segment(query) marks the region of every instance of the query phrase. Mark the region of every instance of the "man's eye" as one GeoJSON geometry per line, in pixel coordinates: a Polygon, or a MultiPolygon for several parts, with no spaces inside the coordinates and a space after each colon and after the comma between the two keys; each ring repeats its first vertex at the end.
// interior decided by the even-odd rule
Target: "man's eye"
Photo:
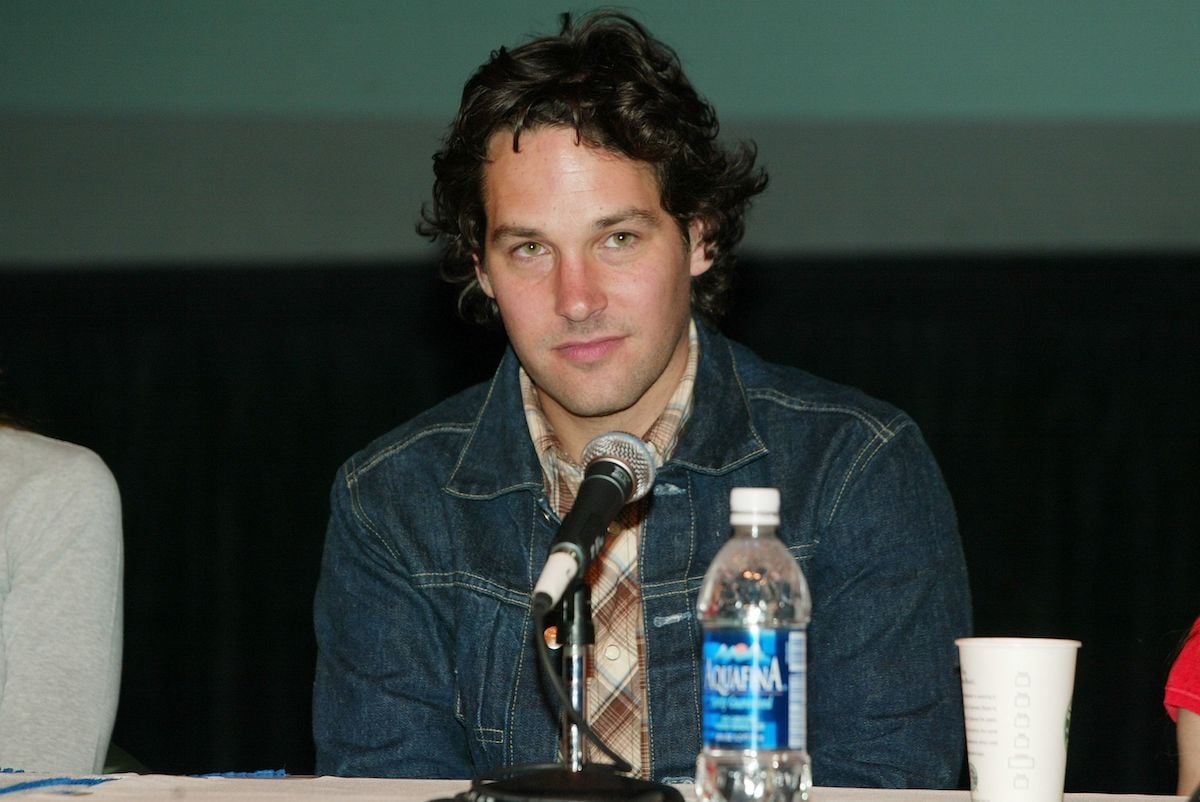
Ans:
{"type": "Polygon", "coordinates": [[[637,240],[637,235],[630,232],[615,232],[606,239],[606,247],[627,247],[633,244],[637,240]]]}
{"type": "Polygon", "coordinates": [[[521,256],[535,256],[541,254],[543,251],[541,244],[536,242],[531,241],[520,244],[516,249],[516,253],[521,256]]]}

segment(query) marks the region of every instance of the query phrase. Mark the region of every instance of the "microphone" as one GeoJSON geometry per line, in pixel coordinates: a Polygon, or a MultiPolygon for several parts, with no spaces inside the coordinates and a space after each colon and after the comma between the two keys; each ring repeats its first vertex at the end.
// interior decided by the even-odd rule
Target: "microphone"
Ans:
{"type": "Polygon", "coordinates": [[[655,472],[653,458],[646,444],[636,436],[623,432],[610,432],[593,438],[584,448],[580,461],[587,467],[573,506],[565,517],[553,542],[546,563],[533,591],[533,605],[543,604],[548,611],[559,603],[574,578],[582,573],[603,547],[609,525],[624,506],[645,496],[653,484],[655,472]]]}

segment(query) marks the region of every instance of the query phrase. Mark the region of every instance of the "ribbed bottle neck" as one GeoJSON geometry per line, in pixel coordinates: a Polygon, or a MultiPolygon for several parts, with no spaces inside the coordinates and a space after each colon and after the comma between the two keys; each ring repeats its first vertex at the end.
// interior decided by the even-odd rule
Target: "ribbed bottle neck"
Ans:
{"type": "Polygon", "coordinates": [[[732,525],[732,535],[735,537],[749,537],[753,538],[768,537],[777,537],[777,525],[773,524],[749,524],[741,523],[732,525]]]}

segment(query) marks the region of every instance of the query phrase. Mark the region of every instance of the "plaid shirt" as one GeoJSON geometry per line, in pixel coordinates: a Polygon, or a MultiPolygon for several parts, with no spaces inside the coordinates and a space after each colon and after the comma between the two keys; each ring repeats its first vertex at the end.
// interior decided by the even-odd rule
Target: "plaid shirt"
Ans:
{"type": "MultiPolygon", "coordinates": [[[[633,765],[634,772],[642,776],[649,763],[649,741],[646,719],[641,713],[645,700],[644,627],[638,583],[638,554],[649,497],[626,507],[611,528],[605,546],[588,571],[587,580],[591,588],[597,638],[589,668],[588,720],[602,737],[613,731],[609,720],[635,714],[641,735],[622,742],[606,741],[633,765]]],[[[586,468],[572,461],[566,454],[544,414],[534,384],[522,368],[519,375],[528,429],[542,467],[546,493],[552,507],[561,519],[570,511],[586,468]]],[[[684,374],[660,416],[641,437],[649,447],[657,469],[670,459],[692,409],[693,388],[699,360],[698,337],[694,321],[689,325],[689,350],[684,374]]]]}

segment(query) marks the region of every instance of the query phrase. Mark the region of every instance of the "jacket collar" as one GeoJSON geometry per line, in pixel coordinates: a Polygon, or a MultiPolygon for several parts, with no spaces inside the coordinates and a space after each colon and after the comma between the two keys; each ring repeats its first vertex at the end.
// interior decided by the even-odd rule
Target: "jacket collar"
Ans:
{"type": "Polygon", "coordinates": [[[754,426],[739,358],[757,359],[749,352],[697,320],[700,337],[701,356],[695,385],[692,414],[670,463],[699,472],[716,475],[723,474],[767,453],[766,447],[754,426]]]}
{"type": "MultiPolygon", "coordinates": [[[[701,352],[691,416],[673,457],[663,469],[674,466],[709,474],[723,474],[767,452],[753,425],[748,402],[732,342],[698,322],[701,352]]],[[[452,494],[469,498],[493,498],[508,492],[525,489],[541,492],[543,488],[542,471],[526,425],[519,384],[517,358],[511,346],[507,347],[445,489],[452,494]]]]}

